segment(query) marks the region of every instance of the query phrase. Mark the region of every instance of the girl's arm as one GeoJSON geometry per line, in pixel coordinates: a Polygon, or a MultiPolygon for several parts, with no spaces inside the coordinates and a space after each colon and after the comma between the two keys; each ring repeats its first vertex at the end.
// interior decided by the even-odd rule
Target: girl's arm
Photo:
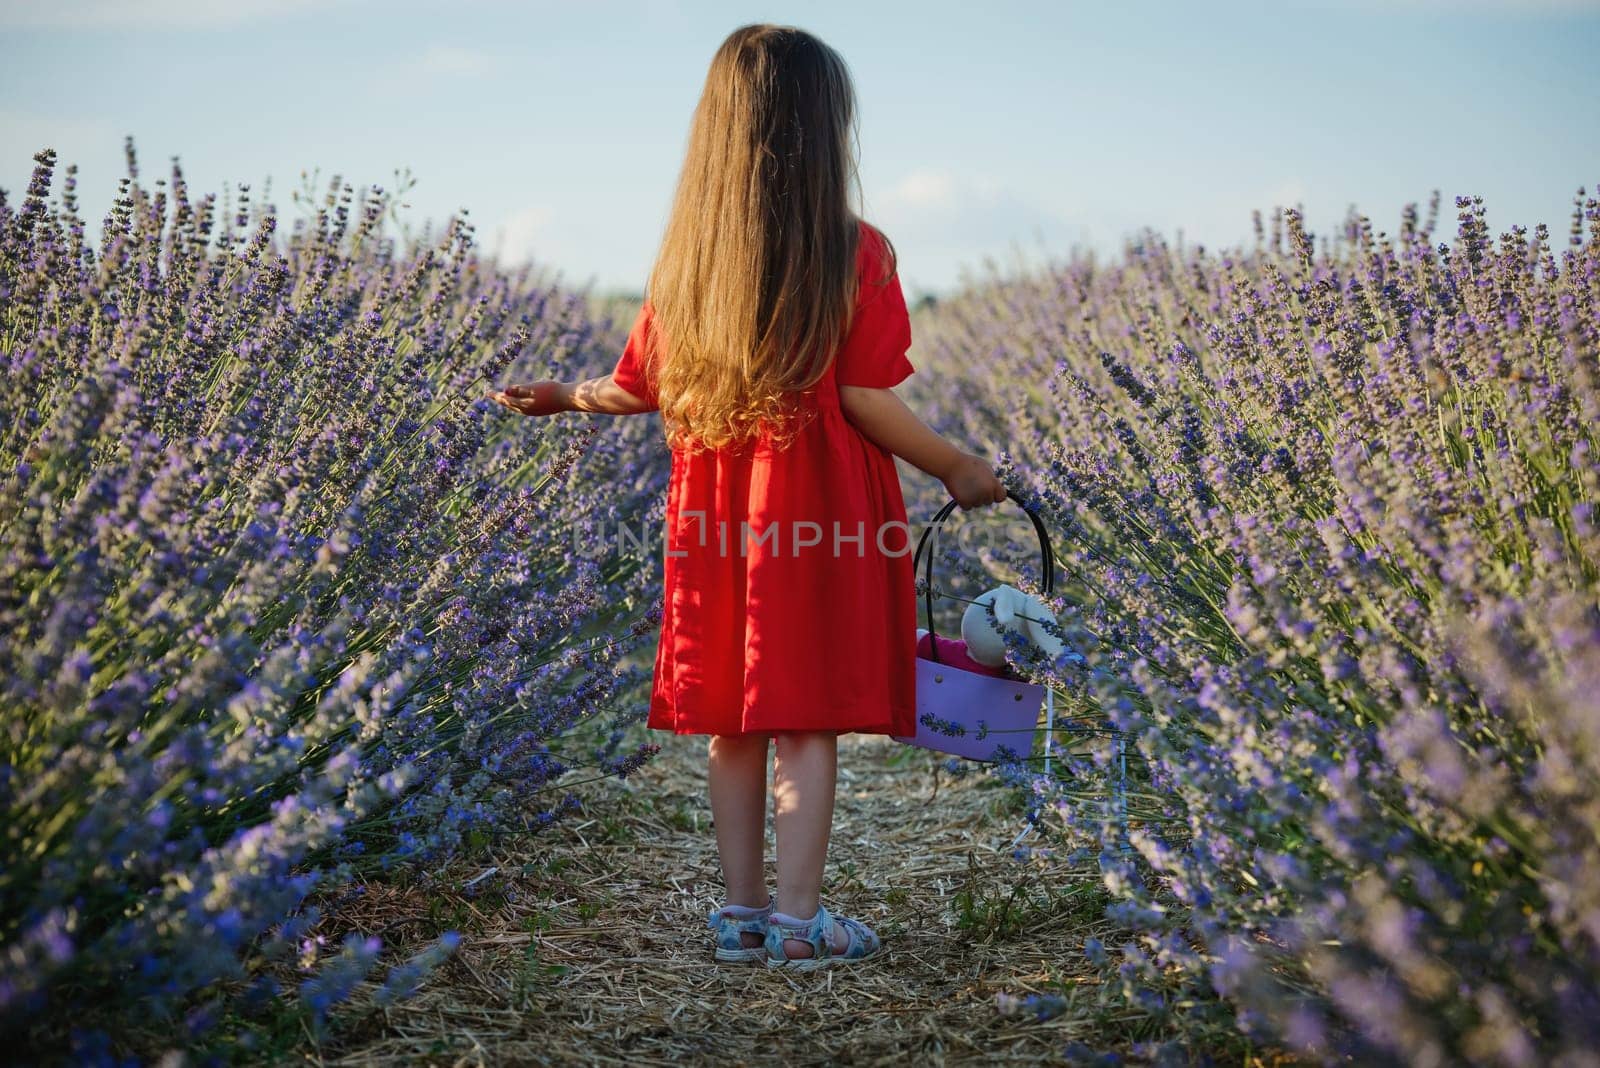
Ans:
{"type": "Polygon", "coordinates": [[[963,509],[997,503],[1005,499],[1006,490],[986,460],[979,456],[960,450],[927,426],[890,389],[840,385],[839,390],[841,407],[847,419],[872,441],[926,473],[940,480],[963,509]]]}
{"type": "Polygon", "coordinates": [[[524,415],[537,416],[573,411],[620,415],[642,413],[656,410],[652,404],[617,385],[609,374],[574,383],[544,380],[525,385],[509,385],[504,390],[488,393],[490,399],[524,415]]]}

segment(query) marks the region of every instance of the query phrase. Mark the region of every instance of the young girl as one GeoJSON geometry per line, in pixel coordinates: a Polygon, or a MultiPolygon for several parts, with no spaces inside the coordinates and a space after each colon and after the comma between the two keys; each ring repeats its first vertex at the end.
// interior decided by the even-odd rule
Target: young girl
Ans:
{"type": "Polygon", "coordinates": [[[909,321],[891,244],[852,209],[854,94],[846,66],[836,51],[798,28],[761,24],[740,27],[718,48],[694,115],[685,164],[645,301],[612,374],[576,383],[541,381],[490,393],[491,399],[521,414],[661,412],[671,452],[664,553],[664,605],[647,726],[677,734],[710,734],[707,783],[728,901],[710,915],[719,960],[766,960],[770,966],[815,967],[874,954],[880,938],[859,920],[833,916],[818,900],[834,806],[838,734],[915,734],[915,606],[908,526],[894,456],[941,480],[962,508],[993,505],[1006,495],[990,464],[938,437],[890,389],[911,374],[909,321]],[[768,744],[775,739],[776,893],[765,890],[764,860],[768,744]]]}

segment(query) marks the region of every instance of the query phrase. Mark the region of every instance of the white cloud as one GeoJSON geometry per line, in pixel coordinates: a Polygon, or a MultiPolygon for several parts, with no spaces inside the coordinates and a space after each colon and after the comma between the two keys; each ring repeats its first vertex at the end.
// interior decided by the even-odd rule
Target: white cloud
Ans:
{"type": "Polygon", "coordinates": [[[549,245],[549,226],[554,213],[549,207],[536,205],[515,211],[492,229],[489,241],[485,243],[488,251],[496,253],[500,263],[510,266],[531,260],[541,263],[552,263],[553,259],[549,245]]]}
{"type": "Polygon", "coordinates": [[[951,207],[955,202],[956,184],[953,176],[945,173],[924,170],[911,173],[890,189],[883,202],[891,208],[904,207],[909,209],[926,208],[942,209],[951,207]]]}
{"type": "Polygon", "coordinates": [[[327,6],[334,0],[0,0],[0,28],[102,29],[206,29],[234,26],[327,6]]]}
{"type": "Polygon", "coordinates": [[[420,61],[420,68],[426,73],[444,76],[479,76],[491,73],[500,65],[498,59],[483,51],[462,47],[436,44],[429,47],[424,53],[420,61]]]}
{"type": "Polygon", "coordinates": [[[1125,241],[1148,227],[1173,240],[1181,232],[1185,244],[1201,243],[1213,249],[1228,245],[1248,245],[1251,239],[1251,211],[1259,209],[1267,223],[1274,208],[1305,204],[1313,230],[1320,232],[1341,217],[1344,204],[1323,204],[1307,179],[1292,172],[1263,175],[1259,182],[1225,190],[1169,192],[1165,198],[1108,200],[1105,193],[1074,188],[1069,180],[1039,198],[992,174],[964,174],[950,168],[919,168],[906,173],[866,199],[867,219],[882,226],[902,256],[902,277],[908,292],[946,289],[971,276],[982,276],[991,266],[1005,274],[1025,272],[1065,258],[1077,247],[1115,258],[1125,241]]]}
{"type": "Polygon", "coordinates": [[[949,288],[965,273],[981,269],[987,260],[1005,272],[1030,269],[1044,257],[1063,254],[1074,244],[1085,243],[1090,237],[1089,228],[1078,220],[1035,201],[1000,179],[984,174],[961,174],[948,169],[918,168],[889,185],[883,192],[866,196],[866,218],[883,228],[902,256],[902,278],[909,292],[949,288]]]}

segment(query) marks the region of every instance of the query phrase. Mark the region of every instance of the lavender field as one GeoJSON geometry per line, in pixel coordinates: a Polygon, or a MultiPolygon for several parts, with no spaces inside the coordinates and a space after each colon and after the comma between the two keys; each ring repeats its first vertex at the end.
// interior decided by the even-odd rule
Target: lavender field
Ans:
{"type": "MultiPolygon", "coordinates": [[[[1027,668],[1056,691],[1058,759],[1047,777],[1036,759],[998,769],[1036,829],[1014,864],[1018,886],[1085,871],[1106,902],[1069,951],[1078,982],[1031,994],[1004,1026],[1042,1028],[1093,1015],[1093,1039],[1056,1043],[1057,1057],[1081,1063],[1190,1063],[1215,1052],[1318,1063],[1600,1065],[1600,398],[1600,202],[1579,193],[1569,227],[1489,233],[1480,202],[1457,200],[1453,232],[1441,233],[1437,203],[1407,211],[1393,234],[1357,215],[1340,234],[1308,235],[1294,210],[1263,215],[1252,248],[1186,249],[1150,233],[1109,263],[1078,255],[1024,278],[993,280],[917,313],[907,400],[947,436],[1000,459],[1004,478],[1048,523],[1060,566],[1054,601],[1076,656],[1027,668]]],[[[553,854],[555,823],[579,814],[578,786],[638,772],[655,750],[641,725],[660,579],[655,550],[578,552],[660,518],[668,466],[656,418],[511,420],[481,399],[488,383],[603,373],[614,363],[621,332],[580,295],[484,264],[463,221],[407,244],[389,235],[393,193],[335,183],[300,219],[187,191],[180,171],[143,178],[129,146],[130,177],[91,248],[71,180],[44,151],[29,189],[0,203],[0,942],[0,1028],[16,1048],[75,1063],[124,1063],[175,1045],[247,1057],[234,1037],[264,1015],[294,1013],[307,1048],[338,1029],[343,1005],[391,1005],[448,976],[460,932],[330,935],[324,907],[418,882],[499,842],[553,854]]],[[[967,583],[1039,581],[1027,543],[938,561],[967,583]]],[[[942,503],[929,479],[906,477],[913,523],[942,503]]],[[[1023,928],[1005,952],[1025,959],[1032,943],[1023,928]]]]}

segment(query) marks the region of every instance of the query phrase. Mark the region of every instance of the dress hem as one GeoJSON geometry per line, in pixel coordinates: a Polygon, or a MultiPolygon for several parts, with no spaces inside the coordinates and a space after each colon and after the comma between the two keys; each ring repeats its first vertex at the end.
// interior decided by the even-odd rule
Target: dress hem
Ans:
{"type": "Polygon", "coordinates": [[[845,725],[790,726],[759,728],[729,732],[723,732],[706,728],[680,728],[675,725],[657,726],[646,721],[647,729],[679,735],[715,735],[732,736],[811,732],[843,734],[853,733],[882,735],[888,737],[913,735],[916,730],[916,717],[913,713],[905,718],[910,725],[909,729],[901,730],[882,722],[845,725]]]}

